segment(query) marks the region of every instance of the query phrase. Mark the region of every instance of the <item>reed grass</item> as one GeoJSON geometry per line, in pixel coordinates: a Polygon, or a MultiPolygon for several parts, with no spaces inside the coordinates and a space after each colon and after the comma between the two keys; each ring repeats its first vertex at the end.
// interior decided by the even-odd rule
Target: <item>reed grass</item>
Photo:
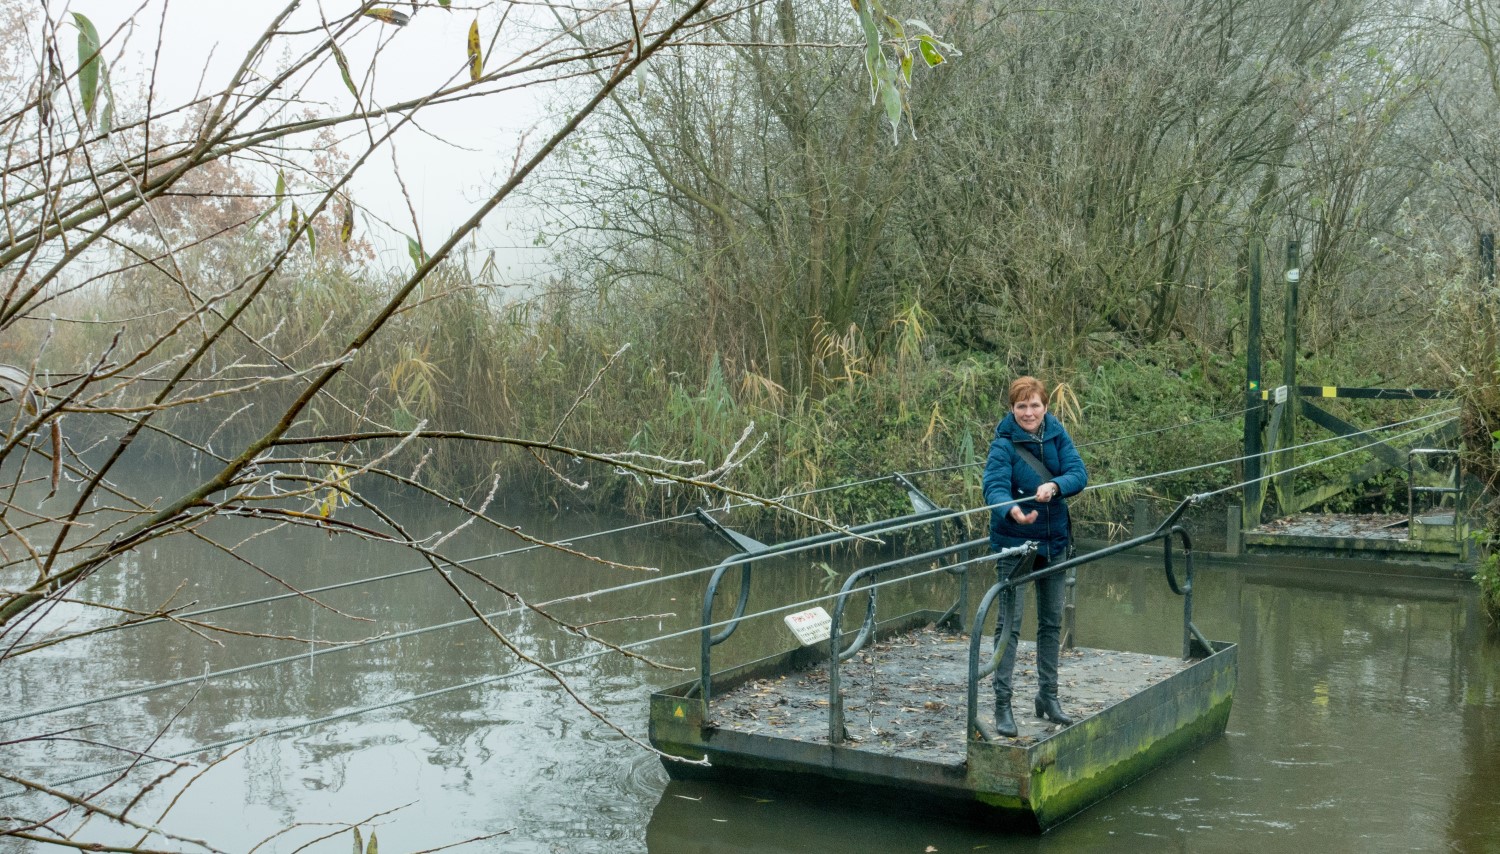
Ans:
{"type": "MultiPolygon", "coordinates": [[[[810,384],[790,391],[728,351],[699,352],[700,339],[663,330],[695,323],[688,311],[650,302],[629,304],[554,287],[523,298],[476,283],[459,263],[436,270],[413,300],[310,409],[308,427],[332,433],[377,425],[405,431],[417,426],[535,439],[592,451],[639,452],[716,467],[752,424],[761,446],[723,480],[735,490],[767,497],[795,495],[787,504],[809,515],[853,525],[908,511],[903,492],[882,483],[814,493],[815,489],[900,472],[920,472],[917,482],[940,505],[959,508],[982,506],[979,476],[995,425],[1006,412],[1009,380],[1047,358],[958,351],[932,336],[936,323],[916,300],[895,307],[892,321],[818,328],[810,384]]],[[[1239,456],[1242,363],[1170,341],[1141,349],[1102,344],[1076,353],[1072,369],[1041,373],[1060,388],[1054,409],[1067,420],[1097,485],[1239,456]]],[[[726,503],[722,494],[659,484],[570,459],[547,457],[545,466],[527,453],[483,442],[438,442],[405,450],[390,463],[448,492],[479,497],[498,476],[501,499],[558,509],[590,508],[654,518],[726,503]]],[[[216,380],[248,375],[270,358],[303,367],[333,358],[395,282],[352,266],[313,263],[278,276],[213,355],[216,380]]],[[[157,344],[156,361],[166,361],[197,341],[191,331],[168,329],[188,307],[182,286],[143,266],[111,283],[107,303],[111,316],[136,318],[127,324],[71,323],[27,327],[29,338],[4,342],[18,352],[43,352],[49,368],[72,371],[97,355],[116,329],[124,329],[120,352],[135,353],[157,344]],[[50,334],[46,348],[32,339],[50,334]]],[[[184,439],[219,451],[244,445],[299,388],[288,381],[184,408],[162,423],[184,439]]],[[[1124,531],[1137,497],[1172,505],[1183,497],[1238,481],[1238,465],[1230,463],[1086,494],[1076,502],[1077,516],[1099,534],[1124,531]]],[[[195,270],[205,280],[224,282],[249,275],[266,250],[248,241],[195,270]]],[[[790,514],[745,509],[736,518],[765,537],[808,534],[814,523],[790,514]]],[[[181,444],[158,442],[151,447],[165,459],[183,464],[192,454],[181,444]]],[[[982,512],[967,520],[972,535],[985,529],[982,512]]],[[[124,393],[148,396],[152,384],[139,382],[124,393]]],[[[72,301],[77,313],[93,310],[81,295],[72,301]]],[[[99,420],[69,429],[110,429],[99,420]]],[[[313,448],[309,455],[341,453],[339,448],[313,448]]]]}

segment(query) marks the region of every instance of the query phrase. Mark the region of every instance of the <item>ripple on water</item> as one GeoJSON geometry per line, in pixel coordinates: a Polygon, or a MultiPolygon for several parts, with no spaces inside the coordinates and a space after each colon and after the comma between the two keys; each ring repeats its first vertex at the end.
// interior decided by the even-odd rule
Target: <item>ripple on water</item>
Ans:
{"type": "Polygon", "coordinates": [[[621,793],[640,799],[654,801],[665,788],[669,778],[660,760],[656,755],[643,752],[624,765],[619,782],[621,793]]]}

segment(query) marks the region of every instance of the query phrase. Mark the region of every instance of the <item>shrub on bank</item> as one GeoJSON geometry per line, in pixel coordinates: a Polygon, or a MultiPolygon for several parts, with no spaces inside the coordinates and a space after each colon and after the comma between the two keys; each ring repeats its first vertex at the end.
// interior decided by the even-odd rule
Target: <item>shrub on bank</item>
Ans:
{"type": "Polygon", "coordinates": [[[1475,574],[1475,580],[1480,592],[1481,607],[1489,618],[1492,627],[1500,625],[1500,550],[1494,549],[1493,533],[1484,531],[1479,534],[1482,543],[1487,543],[1475,574]]]}
{"type": "MultiPolygon", "coordinates": [[[[646,316],[632,308],[555,289],[526,301],[502,301],[454,265],[436,271],[413,303],[349,365],[331,389],[346,405],[318,402],[307,413],[322,430],[354,429],[357,416],[404,431],[423,421],[433,428],[529,439],[555,437],[559,445],[599,452],[630,452],[698,463],[673,470],[707,473],[735,451],[738,463],[721,481],[741,493],[780,498],[807,515],[852,525],[909,511],[903,491],[872,479],[905,472],[937,503],[954,508],[981,507],[980,474],[994,426],[1007,410],[1006,389],[1012,378],[1031,369],[1018,355],[963,350],[928,340],[916,306],[880,336],[853,327],[822,351],[810,387],[787,390],[760,373],[744,354],[687,352],[661,330],[687,321],[666,312],[646,316]]],[[[1119,536],[1127,532],[1135,499],[1146,498],[1158,517],[1189,495],[1214,492],[1240,482],[1243,363],[1178,339],[1144,347],[1102,338],[1079,348],[1071,367],[1039,371],[1048,383],[1066,382],[1068,391],[1053,407],[1067,422],[1098,486],[1074,504],[1087,537],[1119,536]]],[[[723,495],[626,476],[550,454],[545,467],[524,451],[478,442],[445,442],[405,451],[389,467],[407,474],[420,466],[423,481],[466,496],[482,495],[499,476],[502,499],[558,508],[596,508],[656,519],[727,501],[723,495]]],[[[349,269],[322,265],[270,282],[266,310],[247,314],[217,357],[217,365],[264,360],[263,346],[296,350],[301,365],[334,357],[338,339],[322,332],[357,324],[385,285],[349,269]]],[[[223,449],[256,435],[294,386],[283,384],[208,402],[164,423],[184,437],[223,449]]],[[[145,317],[178,297],[175,287],[144,269],[139,278],[116,288],[118,310],[145,317]]],[[[819,526],[804,516],[746,508],[734,521],[767,537],[802,536],[819,526]]],[[[1373,382],[1380,378],[1323,356],[1328,377],[1373,382]]],[[[140,322],[130,330],[136,348],[165,331],[140,322]]],[[[255,246],[246,246],[243,257],[216,258],[218,265],[253,265],[255,246]]],[[[967,519],[971,535],[984,531],[985,513],[967,519]]],[[[98,343],[78,338],[75,351],[97,351],[98,343]]],[[[1023,357],[1046,365],[1050,354],[1023,357]]]]}

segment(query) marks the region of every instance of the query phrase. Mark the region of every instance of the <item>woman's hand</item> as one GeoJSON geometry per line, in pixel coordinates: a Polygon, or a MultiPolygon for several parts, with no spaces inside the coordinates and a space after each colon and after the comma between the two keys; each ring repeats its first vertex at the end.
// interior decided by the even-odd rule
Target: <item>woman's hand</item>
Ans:
{"type": "Polygon", "coordinates": [[[1041,503],[1047,503],[1059,494],[1059,488],[1056,483],[1050,481],[1041,485],[1037,490],[1035,500],[1041,503]]]}
{"type": "Polygon", "coordinates": [[[1038,511],[1034,510],[1028,514],[1022,512],[1019,505],[1013,505],[1009,511],[1009,517],[1018,524],[1032,524],[1038,519],[1038,511]]]}

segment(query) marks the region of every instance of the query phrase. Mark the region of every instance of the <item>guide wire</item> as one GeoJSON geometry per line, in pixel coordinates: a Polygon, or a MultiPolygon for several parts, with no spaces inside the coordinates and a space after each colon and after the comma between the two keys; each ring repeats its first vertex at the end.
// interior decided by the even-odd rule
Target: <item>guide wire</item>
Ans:
{"type": "MultiPolygon", "coordinates": [[[[1455,407],[1450,409],[1370,429],[1326,438],[1284,448],[1279,448],[1210,463],[1200,464],[1140,477],[1103,484],[1098,488],[1114,487],[1161,477],[1166,477],[1221,466],[1234,464],[1261,457],[1292,452],[1337,441],[1346,441],[1357,437],[1450,415],[1460,410],[1455,407]]],[[[1382,444],[1390,439],[1378,439],[1365,445],[1332,454],[1301,465],[1297,469],[1308,467],[1382,444]]],[[[1200,495],[1208,497],[1241,488],[1249,484],[1273,478],[1284,472],[1272,472],[1236,485],[1200,495]]],[[[1389,438],[1401,438],[1433,429],[1454,420],[1449,417],[1436,424],[1426,424],[1389,438]]]]}
{"type": "MultiPolygon", "coordinates": [[[[1398,439],[1424,432],[1455,420],[1455,418],[1449,418],[1435,425],[1423,425],[1385,439],[1380,439],[1305,463],[1297,465],[1239,483],[1201,494],[1194,497],[1201,499],[1244,488],[1250,484],[1267,480],[1301,470],[1334,459],[1374,447],[1392,439],[1398,439]]],[[[1279,450],[1265,453],[1281,453],[1286,451],[1279,450]]]]}
{"type": "MultiPolygon", "coordinates": [[[[177,613],[169,617],[155,617],[101,628],[92,634],[102,634],[182,619],[191,619],[253,606],[300,598],[381,581],[393,580],[430,571],[431,565],[424,565],[394,572],[306,589],[177,613]]],[[[549,543],[537,543],[502,551],[450,561],[460,566],[527,553],[559,544],[569,544],[585,540],[644,529],[667,523],[693,519],[695,514],[691,512],[558,539],[549,543]]],[[[875,478],[784,495],[772,500],[776,502],[820,492],[851,488],[889,480],[890,474],[875,478]]],[[[17,655],[52,642],[47,641],[19,648],[17,655]]],[[[718,509],[760,505],[747,502],[718,509]]]]}
{"type": "MultiPolygon", "coordinates": [[[[432,566],[424,565],[404,570],[301,590],[187,611],[167,617],[155,617],[101,628],[93,634],[104,634],[125,629],[146,626],[177,619],[192,619],[258,605],[267,604],[384,581],[393,580],[430,571],[432,566]]],[[[693,512],[559,539],[557,543],[569,543],[638,530],[692,518],[693,512]]],[[[1080,449],[1183,428],[1238,415],[1250,411],[1251,407],[1184,424],[1165,427],[1139,433],[1081,444],[1080,449]]],[[[789,499],[869,485],[889,480],[891,475],[881,475],[860,480],[785,494],[772,500],[778,503],[789,499]]],[[[452,561],[461,566],[482,561],[518,555],[546,548],[552,544],[531,544],[526,546],[452,561]]],[[[978,462],[967,462],[953,465],[900,473],[906,477],[917,477],[969,468],[983,464],[978,462]]],[[[716,510],[725,511],[763,505],[752,502],[727,503],[716,510]]],[[[1242,461],[1250,457],[1205,464],[1202,468],[1242,461]]],[[[51,641],[19,648],[16,654],[22,654],[51,641]]],[[[1088,489],[1115,486],[1136,481],[1122,481],[1088,489]]],[[[1159,474],[1146,477],[1167,476],[1159,474]]],[[[985,507],[978,510],[994,509],[985,507]]]]}
{"type": "MultiPolygon", "coordinates": [[[[199,684],[268,667],[308,660],[319,656],[365,648],[379,644],[479,622],[481,618],[472,616],[465,618],[342,644],[331,645],[285,656],[130,689],[105,696],[80,700],[0,718],[0,724],[66,711],[191,684],[199,684]]],[[[516,605],[484,615],[487,620],[528,613],[534,610],[599,597],[677,579],[689,578],[718,569],[722,562],[672,574],[653,577],[612,587],[592,590],[535,603],[531,606],[516,605]]],[[[737,565],[756,563],[774,558],[790,556],[850,541],[857,537],[845,536],[829,541],[809,544],[758,555],[749,555],[736,561],[737,565]]],[[[929,525],[936,521],[932,516],[882,528],[881,533],[890,533],[914,527],[929,525]]],[[[964,513],[982,512],[993,508],[982,507],[940,517],[937,522],[964,513]]],[[[996,507],[1008,506],[1016,501],[1006,501],[996,507]]]]}
{"type": "MultiPolygon", "coordinates": [[[[1212,422],[1244,414],[1258,407],[1248,407],[1238,410],[1219,414],[1195,421],[1109,438],[1078,444],[1078,449],[1113,443],[1212,422]]],[[[982,461],[970,461],[945,466],[903,473],[909,477],[949,472],[982,465],[982,461]]]]}
{"type": "MultiPolygon", "coordinates": [[[[102,628],[92,634],[98,635],[125,629],[205,616],[252,606],[305,597],[381,581],[392,580],[432,570],[430,564],[385,574],[341,582],[313,588],[209,607],[174,614],[170,617],[157,617],[102,628]]],[[[507,557],[547,548],[552,545],[569,543],[651,527],[660,524],[691,519],[695,514],[686,513],[675,516],[558,539],[550,543],[536,543],[503,551],[451,560],[450,563],[461,566],[488,560],[507,557]]],[[[46,641],[19,648],[17,655],[52,642],[46,641]]]]}
{"type": "MultiPolygon", "coordinates": [[[[347,710],[330,715],[229,738],[166,755],[144,757],[130,764],[77,776],[48,784],[51,789],[100,777],[115,775],[156,762],[177,760],[263,738],[318,726],[376,711],[387,709],[542,671],[542,666],[526,665],[506,672],[397,699],[347,710]]],[[[784,612],[790,612],[835,599],[839,593],[829,593],[807,600],[728,619],[704,626],[698,626],[618,645],[622,649],[631,650],[726,626],[732,622],[755,619],[784,612]]],[[[996,559],[996,554],[988,553],[983,556],[870,584],[850,592],[860,592],[950,571],[957,567],[996,559]]],[[[544,666],[552,670],[601,657],[616,650],[606,648],[556,660],[544,666]]],[[[0,794],[0,800],[16,797],[30,790],[23,789],[0,794]]]]}
{"type": "MultiPolygon", "coordinates": [[[[542,671],[543,667],[528,665],[507,672],[386,702],[344,711],[336,714],[219,741],[162,757],[153,757],[153,761],[167,761],[201,754],[272,735],[285,733],[333,722],[366,713],[408,704],[454,692],[478,687],[518,676],[542,671]]],[[[830,593],[810,599],[704,625],[617,645],[621,649],[630,650],[722,627],[734,622],[756,619],[770,615],[792,611],[835,599],[840,594],[830,593]]],[[[1235,459],[1206,464],[1098,485],[1090,488],[1101,489],[1236,462],[1271,453],[1282,453],[1367,434],[1429,420],[1456,412],[1457,407],[1449,410],[1367,430],[1255,455],[1246,455],[1235,459]]],[[[858,590],[869,591],[891,584],[903,583],[934,574],[951,572],[955,568],[996,559],[993,552],[978,557],[866,585],[858,590]]],[[[1252,483],[1350,454],[1383,443],[1378,439],[1365,445],[1342,451],[1280,472],[1249,480],[1193,497],[1200,499],[1242,488],[1252,483]]],[[[553,669],[601,657],[615,651],[609,647],[558,660],[545,667],[553,669]]],[[[137,764],[95,772],[61,781],[53,785],[57,787],[109,775],[121,773],[141,764],[137,764]]],[[[665,577],[648,579],[615,589],[642,586],[682,575],[696,574],[717,567],[704,567],[690,572],[665,577]]],[[[588,598],[608,592],[603,590],[551,600],[546,604],[588,598]]],[[[987,506],[948,514],[954,517],[996,508],[1016,502],[1000,502],[993,508],[987,506]]],[[[1395,439],[1433,428],[1430,423],[1401,433],[1395,439]]],[[[227,675],[230,670],[217,674],[207,674],[195,680],[182,680],[188,682],[205,680],[211,675],[227,675]]],[[[0,799],[17,796],[26,790],[0,795],[0,799]]],[[[796,549],[789,549],[766,557],[795,553],[796,549]]],[[[97,700],[76,704],[73,708],[103,701],[97,700]]],[[[409,631],[404,636],[436,628],[409,631]]],[[[502,613],[515,613],[520,608],[511,608],[502,613]]],[[[929,524],[934,520],[928,519],[916,524],[929,524]]],[[[306,653],[294,658],[307,658],[306,653]]],[[[448,625],[474,621],[471,619],[448,625]]],[[[29,717],[42,712],[19,716],[29,717]]],[[[1448,417],[1443,423],[1454,420],[1448,417]]],[[[5,722],[17,719],[8,717],[5,722]]]]}
{"type": "MultiPolygon", "coordinates": [[[[101,697],[92,698],[0,718],[0,724],[74,709],[191,684],[196,684],[323,655],[360,649],[382,643],[479,622],[478,616],[462,619],[317,649],[273,659],[136,688],[101,697]]],[[[1459,411],[1455,408],[1345,435],[1326,438],[1291,447],[1087,486],[1084,492],[1109,489],[1153,479],[1236,463],[1259,456],[1289,452],[1433,419],[1459,411]]],[[[537,609],[593,598],[681,578],[688,578],[717,569],[723,562],[682,572],[556,598],[535,604],[537,609]]],[[[960,510],[916,521],[908,521],[866,532],[864,536],[888,534],[1010,506],[1023,499],[1013,499],[995,504],[960,510]]],[[[850,541],[854,536],[848,535],[830,540],[743,558],[737,564],[750,564],[773,558],[790,556],[850,541]]],[[[1376,441],[1324,457],[1286,471],[1299,470],[1381,444],[1384,440],[1376,441]]],[[[1251,483],[1268,480],[1285,472],[1277,472],[1196,496],[1201,499],[1243,488],[1251,483]]],[[[531,611],[525,606],[513,606],[485,615],[487,620],[531,611]]],[[[1440,426],[1427,424],[1402,433],[1393,438],[1400,438],[1440,426]]]]}

